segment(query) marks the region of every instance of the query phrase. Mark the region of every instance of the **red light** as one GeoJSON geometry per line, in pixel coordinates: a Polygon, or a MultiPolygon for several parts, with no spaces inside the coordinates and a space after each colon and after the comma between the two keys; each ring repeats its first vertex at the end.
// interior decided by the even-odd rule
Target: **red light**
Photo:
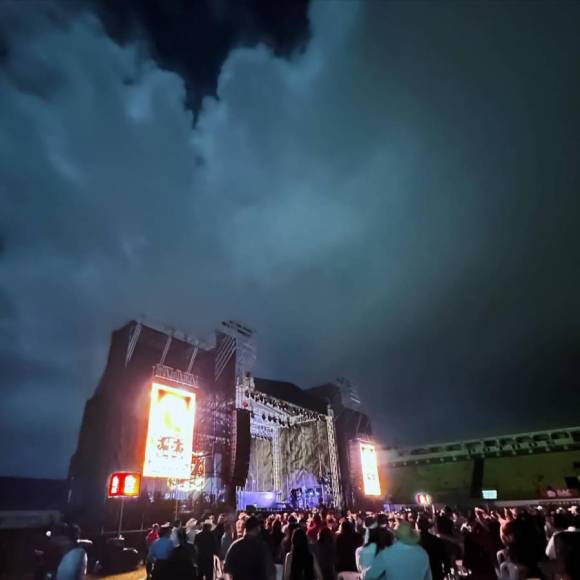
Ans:
{"type": "Polygon", "coordinates": [[[419,493],[415,495],[416,502],[417,504],[423,506],[430,506],[432,503],[432,499],[430,495],[426,493],[419,493]]]}
{"type": "Polygon", "coordinates": [[[119,472],[111,474],[109,479],[108,492],[108,498],[121,497],[135,497],[139,495],[140,490],[141,474],[136,472],[119,472]]]}

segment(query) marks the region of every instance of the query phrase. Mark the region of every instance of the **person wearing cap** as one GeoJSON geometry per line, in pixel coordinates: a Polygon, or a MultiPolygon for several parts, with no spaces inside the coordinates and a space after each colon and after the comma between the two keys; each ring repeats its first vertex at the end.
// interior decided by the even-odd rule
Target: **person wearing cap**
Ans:
{"type": "Polygon", "coordinates": [[[233,580],[273,580],[275,576],[275,568],[268,545],[261,539],[261,522],[255,517],[250,515],[245,522],[244,536],[232,543],[226,555],[224,569],[227,578],[233,580]]]}
{"type": "Polygon", "coordinates": [[[399,519],[395,535],[396,540],[393,545],[377,553],[372,564],[364,576],[364,580],[373,580],[385,575],[388,580],[432,580],[431,572],[428,555],[419,544],[420,538],[407,521],[399,519]]]}

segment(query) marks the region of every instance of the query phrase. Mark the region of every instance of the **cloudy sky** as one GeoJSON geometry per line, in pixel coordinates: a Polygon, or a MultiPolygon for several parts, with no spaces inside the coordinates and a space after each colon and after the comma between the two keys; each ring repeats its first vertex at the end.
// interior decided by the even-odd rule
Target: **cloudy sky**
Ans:
{"type": "Polygon", "coordinates": [[[211,3],[211,9],[140,12],[137,2],[117,3],[104,0],[98,3],[2,2],[0,16],[0,474],[63,477],[75,444],[83,406],[103,371],[110,332],[134,317],[147,316],[205,339],[220,320],[234,317],[258,329],[258,374],[309,386],[343,375],[357,383],[379,438],[387,442],[420,443],[580,423],[580,226],[580,35],[580,4],[549,2],[345,2],[290,3],[281,18],[258,0],[246,11],[228,0],[211,3]]]}

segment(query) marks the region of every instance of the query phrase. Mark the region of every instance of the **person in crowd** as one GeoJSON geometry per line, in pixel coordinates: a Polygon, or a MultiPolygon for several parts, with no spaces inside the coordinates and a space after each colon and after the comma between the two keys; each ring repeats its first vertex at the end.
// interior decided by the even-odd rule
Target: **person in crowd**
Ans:
{"type": "Polygon", "coordinates": [[[322,573],[315,557],[310,551],[308,538],[306,532],[300,527],[295,529],[292,535],[292,545],[291,550],[286,556],[284,564],[283,576],[283,580],[323,580],[322,573]]]}
{"type": "Polygon", "coordinates": [[[198,578],[196,563],[196,550],[194,546],[188,542],[187,532],[185,528],[181,528],[178,533],[179,546],[173,549],[169,558],[169,577],[173,580],[193,580],[198,578]]]}
{"type": "Polygon", "coordinates": [[[83,580],[86,576],[88,559],[85,550],[78,543],[80,536],[80,529],[75,525],[68,525],[64,527],[61,537],[63,551],[63,555],[57,568],[56,573],[56,580],[83,580]]]}
{"type": "Polygon", "coordinates": [[[368,543],[370,531],[378,527],[377,520],[374,515],[367,515],[364,520],[364,524],[360,532],[363,538],[363,544],[365,545],[368,543]]]}
{"type": "Polygon", "coordinates": [[[298,520],[292,515],[288,517],[288,522],[284,530],[284,536],[281,543],[280,558],[282,564],[285,560],[286,555],[290,552],[291,548],[291,543],[292,535],[295,529],[299,528],[298,520]]]}
{"type": "Polygon", "coordinates": [[[336,518],[333,514],[327,514],[326,519],[326,526],[334,533],[338,532],[338,522],[336,518]]]}
{"type": "Polygon", "coordinates": [[[313,552],[317,559],[324,580],[335,580],[336,576],[335,567],[336,556],[335,535],[331,528],[325,526],[320,529],[317,543],[313,547],[313,552]]]}
{"type": "Polygon", "coordinates": [[[448,560],[452,563],[463,558],[463,538],[454,524],[452,517],[444,511],[442,514],[437,515],[435,519],[437,536],[444,542],[448,560]]]}
{"type": "Polygon", "coordinates": [[[556,570],[562,580],[580,580],[580,530],[576,527],[573,529],[568,529],[560,533],[555,541],[556,545],[556,570]]]}
{"type": "Polygon", "coordinates": [[[550,560],[555,561],[556,573],[562,578],[575,580],[580,578],[580,529],[575,511],[567,512],[560,508],[554,515],[553,520],[553,524],[554,532],[548,542],[546,549],[546,554],[550,560]]]}
{"type": "Polygon", "coordinates": [[[236,522],[235,528],[236,534],[236,538],[240,538],[242,537],[244,533],[245,523],[248,517],[249,517],[246,513],[242,512],[241,511],[236,522]]]}
{"type": "Polygon", "coordinates": [[[443,580],[449,572],[451,568],[451,564],[444,540],[439,538],[431,532],[432,523],[426,515],[421,515],[417,520],[416,525],[420,535],[420,539],[419,543],[428,554],[431,571],[433,580],[443,580]]]}
{"type": "Polygon", "coordinates": [[[389,520],[387,514],[383,513],[378,513],[376,519],[377,527],[381,528],[386,529],[388,530],[389,526],[389,520]]]}
{"type": "Polygon", "coordinates": [[[213,533],[215,537],[217,546],[220,546],[223,533],[224,535],[226,519],[224,514],[219,514],[216,525],[213,530],[213,533]]]}
{"type": "Polygon", "coordinates": [[[245,522],[243,537],[233,542],[226,555],[224,567],[224,572],[233,580],[273,580],[275,576],[275,569],[269,548],[261,538],[261,527],[260,522],[255,516],[249,516],[245,522]]]}
{"type": "Polygon", "coordinates": [[[553,531],[546,548],[545,552],[547,557],[551,560],[556,560],[556,538],[568,528],[569,520],[568,514],[562,509],[556,511],[553,517],[552,524],[553,531]]]}
{"type": "Polygon", "coordinates": [[[171,538],[172,526],[168,523],[159,527],[159,538],[153,543],[149,549],[147,557],[147,562],[151,563],[152,572],[151,577],[154,580],[170,580],[169,560],[172,552],[175,546],[171,538]]]}
{"type": "Polygon", "coordinates": [[[390,580],[432,580],[428,555],[419,544],[420,539],[418,535],[411,527],[408,521],[400,519],[397,526],[393,545],[379,552],[374,559],[372,564],[365,574],[365,580],[377,579],[384,575],[390,580]]]}
{"type": "MultiPolygon", "coordinates": [[[[146,537],[146,546],[148,551],[153,543],[159,538],[159,523],[154,523],[151,529],[148,533],[146,537]]],[[[151,576],[152,568],[152,563],[146,559],[146,571],[148,580],[151,576]]]]}
{"type": "Polygon", "coordinates": [[[211,521],[207,520],[203,523],[201,532],[195,537],[195,545],[197,552],[198,567],[200,575],[200,580],[213,580],[214,564],[214,558],[218,553],[218,548],[215,536],[213,533],[211,521]]]}
{"type": "Polygon", "coordinates": [[[159,540],[159,525],[158,523],[154,523],[151,528],[146,537],[146,543],[148,549],[158,538],[159,540]]]}
{"type": "Polygon", "coordinates": [[[307,529],[307,536],[309,541],[313,543],[317,541],[318,536],[323,524],[321,515],[319,513],[315,513],[312,517],[307,529]]]}
{"type": "Polygon", "coordinates": [[[359,573],[361,572],[364,579],[366,573],[373,563],[376,556],[384,549],[392,545],[393,541],[393,536],[386,528],[380,527],[374,527],[369,530],[368,539],[365,545],[356,549],[356,562],[359,573]]]}
{"type": "Polygon", "coordinates": [[[295,526],[298,522],[298,520],[295,514],[290,514],[287,518],[282,530],[285,534],[287,529],[289,527],[295,526]]]}
{"type": "Polygon", "coordinates": [[[363,541],[362,536],[354,531],[353,525],[349,520],[345,519],[341,524],[340,531],[337,535],[336,542],[337,559],[336,560],[336,570],[338,573],[343,572],[357,572],[356,558],[355,557],[356,549],[362,545],[363,541]]]}
{"type": "MultiPolygon", "coordinates": [[[[354,526],[355,532],[359,534],[363,540],[363,543],[366,539],[365,536],[366,530],[365,523],[367,518],[364,513],[360,512],[354,516],[354,526]]],[[[370,517],[367,519],[375,519],[370,517]]]]}
{"type": "Polygon", "coordinates": [[[225,560],[226,555],[229,548],[236,538],[235,532],[235,528],[234,524],[230,522],[226,522],[224,525],[224,532],[222,535],[220,543],[219,554],[221,561],[225,560]]]}
{"type": "Polygon", "coordinates": [[[282,558],[281,554],[282,546],[282,541],[284,537],[282,530],[282,522],[280,518],[275,518],[271,525],[271,526],[268,538],[268,543],[270,547],[273,559],[275,563],[282,564],[282,558]]]}
{"type": "Polygon", "coordinates": [[[463,564],[472,571],[473,580],[496,580],[496,558],[497,552],[495,548],[495,541],[486,520],[481,512],[481,508],[476,508],[476,511],[471,513],[467,523],[462,526],[462,530],[464,538],[464,551],[463,564]]]}
{"type": "Polygon", "coordinates": [[[532,512],[521,510],[515,514],[510,514],[508,521],[498,518],[501,525],[501,540],[505,548],[504,553],[507,563],[518,568],[522,575],[532,576],[540,576],[538,564],[544,556],[545,543],[541,524],[539,526],[532,512]]]}
{"type": "Polygon", "coordinates": [[[172,528],[170,537],[175,547],[179,546],[179,532],[182,526],[181,521],[179,520],[175,520],[173,524],[173,528],[172,528]]]}
{"type": "Polygon", "coordinates": [[[188,544],[194,545],[196,536],[200,531],[197,520],[191,517],[186,523],[185,528],[188,544]]]}

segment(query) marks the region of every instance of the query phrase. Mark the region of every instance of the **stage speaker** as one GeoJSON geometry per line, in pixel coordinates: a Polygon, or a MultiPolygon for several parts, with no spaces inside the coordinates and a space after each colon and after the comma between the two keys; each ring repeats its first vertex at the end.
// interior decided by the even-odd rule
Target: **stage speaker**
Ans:
{"type": "Polygon", "coordinates": [[[243,487],[246,482],[248,474],[250,458],[251,433],[250,430],[250,411],[243,409],[236,409],[234,416],[234,423],[232,449],[232,485],[243,487]]]}

